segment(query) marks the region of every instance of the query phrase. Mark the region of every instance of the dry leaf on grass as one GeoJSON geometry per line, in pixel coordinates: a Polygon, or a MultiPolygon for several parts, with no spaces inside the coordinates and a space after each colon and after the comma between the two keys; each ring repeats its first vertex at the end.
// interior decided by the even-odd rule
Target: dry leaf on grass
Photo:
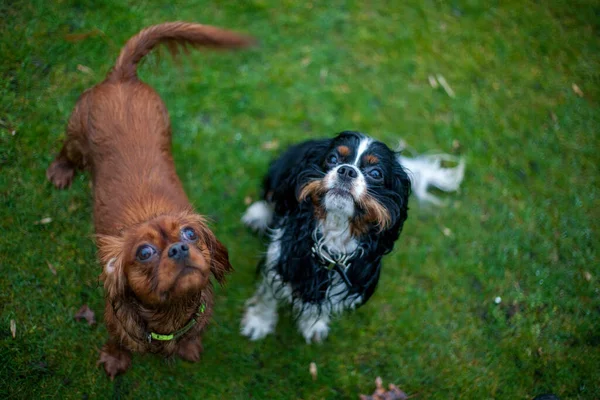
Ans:
{"type": "Polygon", "coordinates": [[[78,63],[77,68],[78,70],[83,73],[88,74],[93,74],[93,70],[90,68],[86,66],[79,64],[78,63]]]}
{"type": "Polygon", "coordinates": [[[430,86],[435,89],[439,86],[437,81],[436,80],[434,76],[430,75],[429,74],[428,78],[430,86]]]}
{"type": "Polygon", "coordinates": [[[84,319],[87,321],[90,326],[96,323],[95,319],[95,315],[93,311],[85,304],[79,310],[75,315],[74,318],[79,321],[79,320],[84,319]]]}
{"type": "Polygon", "coordinates": [[[48,217],[45,217],[38,221],[34,222],[35,225],[42,224],[42,225],[47,224],[51,222],[52,222],[52,218],[48,217]]]}
{"type": "Polygon", "coordinates": [[[317,368],[316,363],[312,362],[311,362],[309,367],[309,371],[312,377],[313,381],[317,379],[317,368]]]}
{"type": "Polygon", "coordinates": [[[450,86],[446,80],[443,76],[438,74],[437,76],[437,80],[449,97],[454,98],[455,98],[455,94],[453,90],[450,86]]]}
{"type": "Polygon", "coordinates": [[[273,141],[264,142],[261,146],[262,149],[265,150],[275,150],[279,148],[279,141],[277,140],[271,140],[273,141]]]}
{"type": "Polygon", "coordinates": [[[10,319],[10,329],[13,340],[16,336],[16,324],[15,320],[10,319]]]}
{"type": "Polygon", "coordinates": [[[389,385],[389,390],[387,391],[384,389],[381,378],[377,377],[375,381],[376,389],[372,396],[360,394],[360,400],[406,400],[410,397],[406,393],[401,390],[396,386],[392,384],[389,385]]]}
{"type": "Polygon", "coordinates": [[[48,261],[47,260],[47,264],[49,268],[53,275],[57,275],[57,272],[54,266],[48,261]]]}
{"type": "Polygon", "coordinates": [[[455,151],[459,150],[461,146],[460,142],[456,139],[454,139],[452,143],[452,149],[455,151]]]}
{"type": "Polygon", "coordinates": [[[64,39],[69,42],[79,42],[91,37],[95,37],[100,35],[104,35],[102,31],[96,28],[92,30],[87,32],[79,33],[73,33],[64,35],[64,39]]]}
{"type": "Polygon", "coordinates": [[[252,204],[252,198],[250,196],[246,196],[244,199],[244,203],[246,206],[250,206],[248,205],[252,204]]]}
{"type": "Polygon", "coordinates": [[[577,84],[573,83],[572,85],[572,89],[576,95],[580,96],[578,97],[583,97],[584,95],[584,94],[577,84]]]}

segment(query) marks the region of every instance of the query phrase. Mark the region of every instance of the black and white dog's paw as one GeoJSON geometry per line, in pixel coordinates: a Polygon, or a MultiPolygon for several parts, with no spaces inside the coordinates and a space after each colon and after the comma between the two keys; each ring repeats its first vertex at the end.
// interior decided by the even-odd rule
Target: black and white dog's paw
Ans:
{"type": "Polygon", "coordinates": [[[241,334],[253,341],[259,340],[274,332],[278,317],[277,311],[266,307],[261,304],[257,304],[248,306],[241,323],[241,334]]]}
{"type": "Polygon", "coordinates": [[[327,338],[329,331],[329,324],[328,320],[320,318],[316,320],[313,319],[303,320],[299,322],[299,328],[302,334],[305,339],[307,344],[311,344],[311,342],[321,343],[327,338]]]}
{"type": "Polygon", "coordinates": [[[272,222],[274,210],[272,205],[265,201],[258,201],[250,205],[242,217],[242,221],[244,224],[252,229],[261,233],[264,233],[272,222]]]}

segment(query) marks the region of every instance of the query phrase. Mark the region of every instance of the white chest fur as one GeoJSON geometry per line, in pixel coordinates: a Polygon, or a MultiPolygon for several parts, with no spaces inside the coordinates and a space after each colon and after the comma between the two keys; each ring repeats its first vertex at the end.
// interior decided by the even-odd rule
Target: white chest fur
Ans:
{"type": "Polygon", "coordinates": [[[358,244],[355,238],[351,235],[350,226],[350,220],[346,214],[329,212],[327,215],[326,219],[320,222],[317,227],[318,231],[321,235],[323,244],[331,254],[350,254],[356,250],[358,244]]]}

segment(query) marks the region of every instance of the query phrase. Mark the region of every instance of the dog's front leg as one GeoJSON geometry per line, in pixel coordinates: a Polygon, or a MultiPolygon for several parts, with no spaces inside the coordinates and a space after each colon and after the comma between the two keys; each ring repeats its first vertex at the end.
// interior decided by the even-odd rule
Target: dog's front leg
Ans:
{"type": "Polygon", "coordinates": [[[298,315],[297,324],[300,331],[308,344],[312,342],[320,343],[325,340],[329,333],[330,313],[329,307],[325,305],[318,306],[318,305],[306,303],[299,303],[293,307],[298,315]]]}
{"type": "Polygon", "coordinates": [[[268,278],[264,278],[254,296],[246,302],[246,311],[241,323],[241,334],[252,340],[258,340],[273,332],[278,320],[277,305],[277,300],[274,295],[272,285],[268,278]]]}
{"type": "Polygon", "coordinates": [[[178,344],[177,353],[181,358],[190,362],[196,362],[200,360],[200,356],[203,351],[202,341],[200,335],[194,337],[183,340],[178,344]]]}
{"type": "Polygon", "coordinates": [[[110,338],[100,351],[100,357],[97,364],[103,364],[106,373],[112,380],[117,375],[123,373],[128,370],[131,365],[131,352],[110,338]]]}

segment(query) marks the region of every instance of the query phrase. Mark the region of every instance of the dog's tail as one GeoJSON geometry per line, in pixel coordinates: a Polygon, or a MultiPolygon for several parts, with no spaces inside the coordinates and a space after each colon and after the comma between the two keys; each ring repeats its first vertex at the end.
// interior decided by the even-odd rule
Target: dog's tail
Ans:
{"type": "Polygon", "coordinates": [[[107,79],[109,81],[123,81],[137,79],[137,66],[141,59],[145,56],[155,47],[161,44],[165,44],[173,56],[178,54],[180,50],[187,50],[187,46],[200,47],[208,47],[217,49],[238,48],[247,47],[255,43],[253,38],[230,31],[207,25],[181,22],[168,22],[146,28],[130,39],[123,48],[114,67],[109,73],[107,79]]]}

